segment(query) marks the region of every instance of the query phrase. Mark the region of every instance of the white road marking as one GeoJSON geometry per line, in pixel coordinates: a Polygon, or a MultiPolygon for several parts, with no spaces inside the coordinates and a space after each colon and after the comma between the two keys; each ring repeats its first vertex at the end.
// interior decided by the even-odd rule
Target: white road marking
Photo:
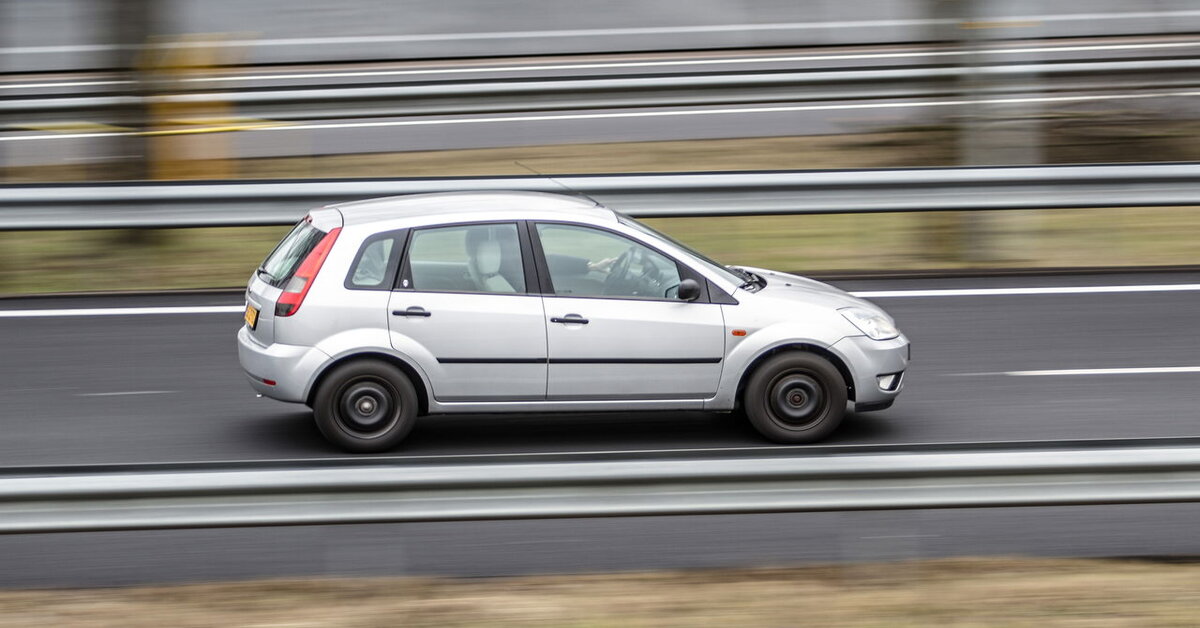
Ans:
{"type": "Polygon", "coordinates": [[[1002,375],[1017,377],[1050,376],[1077,376],[1163,374],[1200,373],[1200,366],[1183,366],[1179,367],[1115,368],[1084,369],[1033,370],[1025,371],[1015,371],[1001,372],[1002,375]]]}
{"type": "Polygon", "coordinates": [[[103,81],[86,81],[39,83],[7,84],[0,84],[0,89],[27,89],[81,87],[86,86],[100,86],[123,85],[132,84],[132,81],[112,80],[107,80],[103,81]]]}
{"type": "Polygon", "coordinates": [[[175,314],[209,314],[242,313],[246,310],[244,304],[235,306],[175,306],[153,307],[99,308],[12,310],[0,310],[0,318],[38,318],[49,317],[144,315],[175,314]]]}
{"type": "Polygon", "coordinates": [[[907,539],[914,538],[941,538],[941,535],[935,534],[901,534],[899,535],[888,535],[866,536],[861,536],[860,539],[869,540],[907,539]]]}
{"type": "Polygon", "coordinates": [[[0,142],[9,141],[27,141],[57,139],[69,139],[94,138],[131,136],[138,135],[134,132],[104,132],[100,133],[78,133],[44,134],[6,137],[0,137],[0,142]]]}
{"type": "Polygon", "coordinates": [[[157,390],[146,390],[144,391],[129,391],[115,392],[93,393],[84,393],[75,395],[75,396],[86,397],[99,397],[118,396],[141,395],[172,394],[179,391],[157,390]]]}
{"type": "Polygon", "coordinates": [[[851,292],[854,296],[865,298],[898,298],[931,297],[984,296],[1067,294],[1092,294],[1200,291],[1200,284],[1161,284],[1155,285],[1048,287],[1006,288],[913,290],[867,291],[851,292]]]}
{"type": "MultiPolygon", "coordinates": [[[[238,130],[244,133],[281,132],[312,130],[414,126],[433,126],[521,122],[562,121],[600,119],[667,117],[820,111],[958,106],[984,104],[1008,104],[1121,100],[1137,100],[1163,98],[1200,96],[1200,91],[1186,91],[1148,94],[1111,94],[1041,97],[1022,97],[982,100],[961,100],[843,104],[672,110],[578,114],[525,115],[485,117],[472,117],[426,120],[402,120],[367,122],[337,123],[287,124],[238,130]]],[[[103,132],[97,133],[20,135],[0,137],[0,142],[93,138],[140,135],[136,132],[103,132]]]]}
{"type": "MultiPolygon", "coordinates": [[[[971,52],[956,50],[939,50],[787,56],[742,57],[709,59],[697,59],[519,65],[359,71],[336,71],[303,73],[228,75],[182,78],[179,82],[190,83],[235,82],[343,78],[359,78],[447,74],[474,74],[553,71],[561,70],[740,65],[763,63],[798,63],[837,60],[861,60],[963,56],[969,54],[992,56],[1070,52],[1088,52],[1199,47],[1200,41],[1148,43],[989,49],[971,52]]],[[[30,89],[125,85],[133,82],[121,80],[50,82],[32,83],[0,84],[0,89],[30,89]]]]}
{"type": "MultiPolygon", "coordinates": [[[[963,289],[868,291],[853,291],[848,294],[862,298],[916,298],[958,296],[995,296],[1028,295],[1133,293],[1180,292],[1200,291],[1200,284],[1158,284],[1152,285],[1085,286],[963,289]]],[[[241,314],[246,310],[244,305],[223,306],[173,306],[151,307],[8,310],[0,310],[0,318],[31,318],[54,317],[183,314],[241,314]]]]}

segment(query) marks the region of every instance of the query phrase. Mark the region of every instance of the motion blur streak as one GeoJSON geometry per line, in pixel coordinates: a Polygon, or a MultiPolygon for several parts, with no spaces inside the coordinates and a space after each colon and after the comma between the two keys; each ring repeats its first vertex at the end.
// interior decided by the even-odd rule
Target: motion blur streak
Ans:
{"type": "Polygon", "coordinates": [[[1142,292],[1181,292],[1200,291],[1200,284],[1161,284],[1157,285],[1077,286],[1043,287],[959,289],[916,290],[866,291],[853,292],[854,295],[863,298],[901,298],[934,297],[989,296],[1071,294],[1135,293],[1142,292]]]}
{"type": "MultiPolygon", "coordinates": [[[[466,67],[442,67],[423,69],[409,69],[353,71],[296,72],[273,74],[225,74],[218,76],[180,77],[179,83],[228,83],[258,81],[351,78],[469,74],[481,74],[638,68],[746,65],[764,63],[801,63],[819,61],[834,61],[952,57],[959,57],[971,54],[986,56],[1024,55],[1046,53],[1091,52],[1174,49],[1200,47],[1200,42],[1183,41],[1124,44],[1072,45],[987,49],[970,53],[965,51],[925,49],[906,51],[842,54],[781,55],[698,59],[688,59],[590,63],[584,62],[549,64],[473,65],[466,67]]],[[[77,81],[0,84],[0,90],[129,85],[132,81],[99,80],[95,81],[77,81]]]]}
{"type": "Polygon", "coordinates": [[[1100,375],[1126,375],[1159,374],[1200,373],[1200,366],[1186,366],[1184,367],[1160,367],[1136,368],[1081,369],[1050,370],[1034,371],[1015,371],[1003,372],[1004,375],[1021,377],[1038,376],[1077,376],[1100,375]]]}
{"type": "MultiPolygon", "coordinates": [[[[850,292],[855,296],[863,298],[914,298],[937,297],[987,296],[1129,293],[1152,292],[1181,292],[1200,291],[1200,284],[1161,284],[1154,285],[1042,287],[920,290],[863,291],[850,292]]],[[[198,306],[176,307],[97,308],[29,309],[0,310],[0,318],[25,318],[107,316],[173,314],[224,314],[241,313],[244,307],[240,306],[198,306]]]]}
{"type": "Polygon", "coordinates": [[[136,315],[187,314],[241,313],[245,306],[191,306],[189,307],[160,307],[56,309],[18,310],[0,310],[0,318],[34,318],[76,316],[113,316],[136,315]]]}
{"type": "MultiPolygon", "coordinates": [[[[686,109],[659,111],[484,117],[420,120],[397,120],[366,122],[291,124],[245,128],[246,133],[413,126],[433,126],[607,119],[638,118],[685,117],[715,115],[739,115],[792,112],[937,107],[952,107],[983,104],[1019,104],[1089,102],[1120,100],[1141,100],[1200,96],[1198,91],[1156,93],[1128,93],[1042,97],[1030,97],[968,100],[878,102],[865,103],[705,109],[686,109]]],[[[110,137],[130,137],[147,134],[135,132],[104,132],[100,133],[71,133],[24,135],[0,137],[0,142],[52,140],[110,137]]]]}

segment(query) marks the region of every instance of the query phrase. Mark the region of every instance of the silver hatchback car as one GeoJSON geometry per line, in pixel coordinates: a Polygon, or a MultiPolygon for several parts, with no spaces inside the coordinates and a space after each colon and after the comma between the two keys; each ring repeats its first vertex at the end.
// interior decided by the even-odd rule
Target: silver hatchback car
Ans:
{"type": "Polygon", "coordinates": [[[244,325],[238,333],[239,359],[254,389],[269,398],[311,406],[321,432],[334,444],[353,452],[381,452],[397,445],[422,414],[658,410],[741,411],[766,438],[783,443],[812,442],[835,430],[851,402],[856,412],[888,408],[900,392],[910,355],[909,343],[881,308],[830,286],[797,276],[762,269],[727,267],[634,220],[589,201],[552,194],[499,192],[428,194],[344,203],[313,210],[286,236],[250,279],[244,325]]]}

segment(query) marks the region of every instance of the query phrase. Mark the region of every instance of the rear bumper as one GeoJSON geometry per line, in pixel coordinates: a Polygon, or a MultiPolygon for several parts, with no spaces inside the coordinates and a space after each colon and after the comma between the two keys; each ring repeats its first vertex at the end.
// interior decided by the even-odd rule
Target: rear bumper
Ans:
{"type": "Polygon", "coordinates": [[[889,408],[904,387],[904,376],[910,362],[910,343],[903,334],[892,340],[876,341],[864,336],[846,337],[834,345],[835,350],[846,357],[854,377],[855,399],[855,412],[862,412],[889,408]],[[884,381],[890,388],[881,387],[880,377],[896,375],[892,381],[884,381]]]}
{"type": "Polygon", "coordinates": [[[239,361],[253,389],[264,396],[281,401],[302,403],[306,401],[307,388],[323,364],[330,360],[329,356],[317,349],[310,347],[280,344],[262,345],[252,338],[247,328],[243,326],[238,333],[238,349],[239,361]]]}

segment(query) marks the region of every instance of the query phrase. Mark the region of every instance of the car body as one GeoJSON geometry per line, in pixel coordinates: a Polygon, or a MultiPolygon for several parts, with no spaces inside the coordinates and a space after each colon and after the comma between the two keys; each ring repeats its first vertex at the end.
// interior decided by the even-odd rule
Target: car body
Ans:
{"type": "Polygon", "coordinates": [[[283,240],[251,278],[246,292],[247,322],[238,332],[239,358],[254,390],[269,398],[312,406],[323,434],[350,451],[382,451],[397,444],[420,414],[660,410],[744,411],[764,436],[782,442],[808,442],[826,436],[840,421],[849,401],[857,411],[886,408],[901,391],[910,353],[908,341],[879,307],[825,284],[774,270],[727,268],[640,223],[586,199],[532,192],[464,192],[414,195],[337,204],[313,210],[283,240]]]}

